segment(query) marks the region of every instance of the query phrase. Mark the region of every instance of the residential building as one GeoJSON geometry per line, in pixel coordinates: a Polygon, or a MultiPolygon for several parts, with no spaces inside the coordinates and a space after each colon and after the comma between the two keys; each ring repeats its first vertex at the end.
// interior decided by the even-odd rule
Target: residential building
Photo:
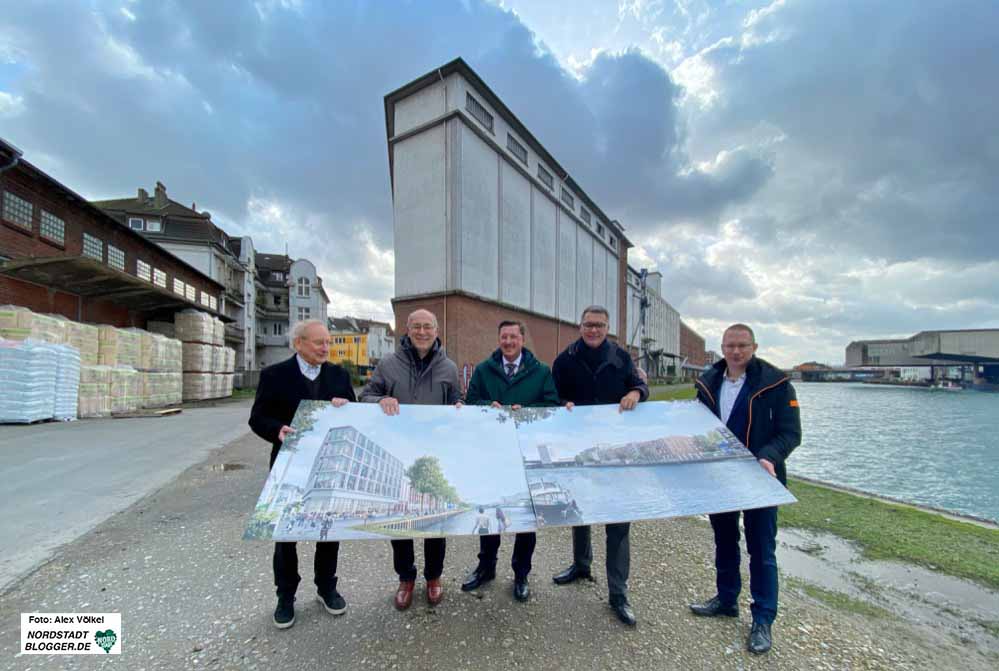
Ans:
{"type": "Polygon", "coordinates": [[[148,321],[171,320],[177,311],[196,307],[229,323],[233,319],[222,311],[225,286],[169,250],[156,245],[136,231],[120,225],[117,220],[26,160],[16,147],[0,139],[0,304],[20,305],[37,312],[58,314],[79,321],[145,328],[148,321]]]}
{"type": "Polygon", "coordinates": [[[314,264],[306,259],[293,260],[286,255],[256,253],[254,257],[257,274],[256,295],[257,327],[257,363],[262,368],[285,359],[289,356],[289,333],[295,323],[309,319],[326,320],[329,300],[314,264]]]}
{"type": "Polygon", "coordinates": [[[344,352],[336,355],[343,360],[358,361],[365,359],[367,363],[357,365],[365,365],[374,366],[384,357],[389,355],[395,351],[395,340],[391,326],[384,322],[347,316],[342,318],[333,317],[328,320],[330,333],[334,336],[334,346],[345,346],[351,343],[337,343],[336,337],[351,338],[357,338],[354,343],[359,345],[363,352],[359,350],[347,352],[347,347],[343,347],[344,352]]]}
{"type": "Polygon", "coordinates": [[[164,184],[157,181],[152,196],[143,188],[138,188],[136,197],[96,201],[95,205],[127,227],[179,257],[209,277],[225,286],[220,309],[231,320],[225,330],[225,344],[237,352],[236,369],[242,371],[255,369],[254,350],[248,346],[247,332],[252,335],[255,329],[254,309],[247,310],[245,306],[252,305],[252,292],[248,295],[248,288],[253,286],[252,273],[240,259],[242,242],[240,238],[233,238],[213,223],[209,212],[197,210],[194,203],[189,207],[169,198],[164,184]]]}
{"type": "Polygon", "coordinates": [[[610,313],[609,336],[623,342],[626,338],[626,279],[628,240],[620,223],[610,218],[463,59],[456,59],[386,95],[384,101],[395,238],[395,324],[403,324],[411,311],[426,307],[438,316],[441,340],[466,381],[473,366],[494,351],[497,325],[502,319],[517,318],[528,324],[527,344],[541,360],[551,362],[561,349],[578,337],[578,322],[584,306],[603,304],[610,313]]]}

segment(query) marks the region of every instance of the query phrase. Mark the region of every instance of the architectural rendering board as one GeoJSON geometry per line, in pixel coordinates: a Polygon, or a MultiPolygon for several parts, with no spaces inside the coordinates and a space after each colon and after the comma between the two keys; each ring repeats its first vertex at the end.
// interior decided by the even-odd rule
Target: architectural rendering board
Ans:
{"type": "Polygon", "coordinates": [[[302,402],[293,422],[296,432],[282,447],[263,489],[245,537],[280,541],[372,539],[528,531],[536,528],[514,425],[508,413],[479,406],[401,406],[400,415],[386,416],[377,404],[352,403],[337,409],[328,402],[302,402]]]}
{"type": "Polygon", "coordinates": [[[529,408],[514,413],[521,452],[539,527],[633,521],[757,508],[795,502],[794,498],[777,480],[764,471],[753,456],[715,416],[696,401],[642,403],[633,411],[619,412],[617,405],[577,407],[570,411],[563,408],[529,408]]]}
{"type": "Polygon", "coordinates": [[[387,417],[378,405],[353,403],[337,409],[327,402],[302,402],[293,422],[296,431],[282,448],[266,482],[244,538],[282,541],[374,539],[529,531],[541,527],[629,521],[747,509],[793,502],[791,494],[759,466],[755,459],[712,414],[696,402],[644,403],[633,411],[620,413],[616,405],[564,408],[527,408],[514,413],[477,406],[402,406],[399,416],[387,417]]]}

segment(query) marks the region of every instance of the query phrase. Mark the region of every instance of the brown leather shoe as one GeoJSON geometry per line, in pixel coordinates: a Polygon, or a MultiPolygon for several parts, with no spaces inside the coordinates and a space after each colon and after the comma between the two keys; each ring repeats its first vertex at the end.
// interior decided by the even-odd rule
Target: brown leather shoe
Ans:
{"type": "Polygon", "coordinates": [[[400,581],[394,600],[395,607],[399,610],[405,610],[409,608],[412,602],[415,581],[400,581]]]}
{"type": "Polygon", "coordinates": [[[427,579],[427,600],[430,605],[436,605],[440,603],[443,597],[443,586],[440,578],[427,579]]]}

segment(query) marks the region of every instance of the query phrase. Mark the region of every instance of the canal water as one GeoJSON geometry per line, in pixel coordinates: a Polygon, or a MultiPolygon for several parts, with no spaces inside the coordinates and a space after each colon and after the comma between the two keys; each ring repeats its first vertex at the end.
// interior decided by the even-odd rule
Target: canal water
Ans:
{"type": "MultiPolygon", "coordinates": [[[[457,534],[473,534],[475,527],[475,523],[478,516],[478,509],[474,509],[446,518],[443,524],[435,525],[433,531],[448,535],[457,534]]],[[[510,526],[504,532],[511,533],[532,530],[536,527],[535,520],[532,509],[528,507],[518,506],[503,506],[503,511],[510,526]]],[[[490,520],[490,533],[498,533],[497,520],[495,516],[495,507],[484,509],[490,520]]]]}
{"type": "Polygon", "coordinates": [[[788,462],[788,474],[804,476],[910,502],[977,516],[999,522],[999,394],[968,391],[948,392],[927,389],[853,383],[796,383],[795,387],[801,405],[803,440],[788,462]]]}

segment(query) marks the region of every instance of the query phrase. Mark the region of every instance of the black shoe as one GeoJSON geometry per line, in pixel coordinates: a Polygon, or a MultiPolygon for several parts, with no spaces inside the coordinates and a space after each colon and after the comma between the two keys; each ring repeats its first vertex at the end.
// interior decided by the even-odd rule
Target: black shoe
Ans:
{"type": "Polygon", "coordinates": [[[738,617],[738,604],[724,605],[719,598],[716,596],[706,602],[702,603],[689,604],[690,611],[699,616],[712,617],[724,616],[729,617],[738,617]]]}
{"type": "Polygon", "coordinates": [[[592,576],[589,570],[584,571],[577,568],[575,564],[553,577],[554,583],[558,585],[566,585],[581,579],[593,580],[592,576]]]}
{"type": "Polygon", "coordinates": [[[344,598],[338,592],[334,587],[328,591],[317,591],[317,599],[323,606],[327,612],[333,615],[341,615],[347,610],[347,604],[344,598]]]}
{"type": "Polygon", "coordinates": [[[294,596],[287,597],[283,596],[279,596],[278,603],[273,616],[274,625],[279,629],[286,629],[292,627],[295,621],[295,615],[294,604],[295,600],[294,596]]]}
{"type": "Polygon", "coordinates": [[[465,580],[461,586],[461,590],[466,592],[474,590],[495,578],[495,570],[486,570],[480,567],[474,570],[465,580]]]}
{"type": "Polygon", "coordinates": [[[530,590],[527,577],[516,578],[514,584],[513,591],[513,595],[516,600],[520,602],[527,602],[530,596],[530,590]]]}
{"type": "Polygon", "coordinates": [[[747,642],[747,648],[751,653],[758,654],[763,654],[767,652],[771,649],[772,643],[771,626],[763,622],[754,621],[747,642]]]}
{"type": "Polygon", "coordinates": [[[631,626],[635,626],[637,621],[633,610],[626,597],[610,600],[610,606],[619,620],[626,625],[631,626]]]}

